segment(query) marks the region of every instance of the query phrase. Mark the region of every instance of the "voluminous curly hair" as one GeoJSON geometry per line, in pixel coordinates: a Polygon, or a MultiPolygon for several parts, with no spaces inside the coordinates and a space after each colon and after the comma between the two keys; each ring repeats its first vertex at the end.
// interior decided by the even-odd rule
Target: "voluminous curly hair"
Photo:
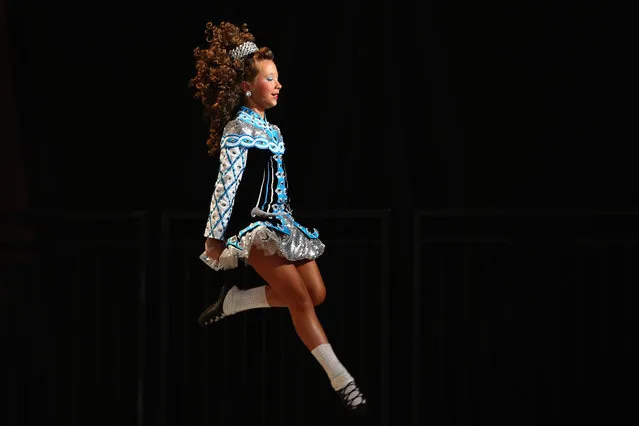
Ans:
{"type": "Polygon", "coordinates": [[[242,81],[252,81],[258,73],[257,62],[264,59],[273,59],[273,53],[268,47],[263,47],[244,58],[232,59],[229,54],[232,49],[248,41],[255,42],[255,36],[249,32],[247,24],[243,24],[239,27],[228,22],[222,22],[218,25],[207,22],[205,32],[208,46],[204,48],[196,47],[193,52],[195,59],[196,75],[189,80],[189,87],[195,88],[194,98],[199,99],[204,107],[204,117],[210,120],[209,135],[207,142],[209,155],[215,155],[218,149],[224,127],[234,116],[243,99],[241,85],[242,81]]]}

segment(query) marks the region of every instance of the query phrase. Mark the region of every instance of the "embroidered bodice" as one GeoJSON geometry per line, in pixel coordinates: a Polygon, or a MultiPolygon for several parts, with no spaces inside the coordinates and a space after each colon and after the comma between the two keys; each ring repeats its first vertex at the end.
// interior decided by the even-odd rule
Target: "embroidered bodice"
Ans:
{"type": "Polygon", "coordinates": [[[229,236],[244,232],[250,228],[262,224],[286,233],[291,223],[312,238],[317,238],[317,232],[311,232],[293,220],[288,191],[288,183],[284,161],[285,145],[279,128],[249,108],[242,106],[233,120],[229,121],[224,129],[220,144],[218,174],[210,205],[209,214],[204,235],[208,237],[224,240],[229,236]]]}

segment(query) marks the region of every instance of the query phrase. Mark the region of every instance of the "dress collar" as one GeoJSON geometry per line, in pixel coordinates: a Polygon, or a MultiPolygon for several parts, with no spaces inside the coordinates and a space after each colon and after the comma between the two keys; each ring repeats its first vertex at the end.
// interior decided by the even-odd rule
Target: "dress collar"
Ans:
{"type": "Polygon", "coordinates": [[[253,110],[245,106],[240,106],[238,113],[239,117],[256,124],[261,124],[264,126],[269,126],[270,124],[266,119],[266,115],[263,117],[253,110]]]}

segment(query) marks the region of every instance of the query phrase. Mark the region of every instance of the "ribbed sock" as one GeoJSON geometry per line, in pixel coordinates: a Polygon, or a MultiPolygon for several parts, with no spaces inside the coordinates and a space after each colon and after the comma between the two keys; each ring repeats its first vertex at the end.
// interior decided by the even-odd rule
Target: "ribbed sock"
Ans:
{"type": "Polygon", "coordinates": [[[338,390],[344,388],[353,378],[337,358],[329,342],[324,344],[321,344],[312,350],[311,352],[323,368],[327,374],[331,384],[334,390],[338,390]]]}
{"type": "Polygon", "coordinates": [[[223,303],[223,311],[226,315],[230,315],[250,309],[271,307],[270,306],[267,301],[265,289],[266,287],[262,286],[245,290],[241,290],[235,285],[227,294],[223,303]]]}

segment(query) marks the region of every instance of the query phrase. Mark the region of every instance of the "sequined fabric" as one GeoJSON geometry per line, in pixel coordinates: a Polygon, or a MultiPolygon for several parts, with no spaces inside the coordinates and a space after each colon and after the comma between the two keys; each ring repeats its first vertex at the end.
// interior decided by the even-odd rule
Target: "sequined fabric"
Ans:
{"type": "Polygon", "coordinates": [[[277,255],[289,260],[315,259],[321,255],[325,248],[316,229],[309,229],[293,219],[288,192],[288,181],[283,157],[286,150],[280,130],[257,113],[246,107],[240,107],[236,117],[226,124],[220,146],[220,165],[212,199],[204,236],[225,241],[226,247],[217,262],[202,253],[199,258],[214,270],[224,270],[236,268],[240,260],[247,262],[251,249],[254,245],[270,255],[277,255]]]}
{"type": "Polygon", "coordinates": [[[312,260],[317,258],[323,254],[325,246],[319,238],[311,239],[297,228],[292,226],[288,235],[275,231],[264,225],[260,225],[242,236],[237,242],[241,249],[237,249],[236,245],[228,245],[221,254],[217,262],[207,256],[204,251],[199,258],[214,270],[224,270],[236,268],[241,260],[245,263],[253,245],[263,250],[267,255],[278,255],[292,261],[307,259],[312,260]]]}

